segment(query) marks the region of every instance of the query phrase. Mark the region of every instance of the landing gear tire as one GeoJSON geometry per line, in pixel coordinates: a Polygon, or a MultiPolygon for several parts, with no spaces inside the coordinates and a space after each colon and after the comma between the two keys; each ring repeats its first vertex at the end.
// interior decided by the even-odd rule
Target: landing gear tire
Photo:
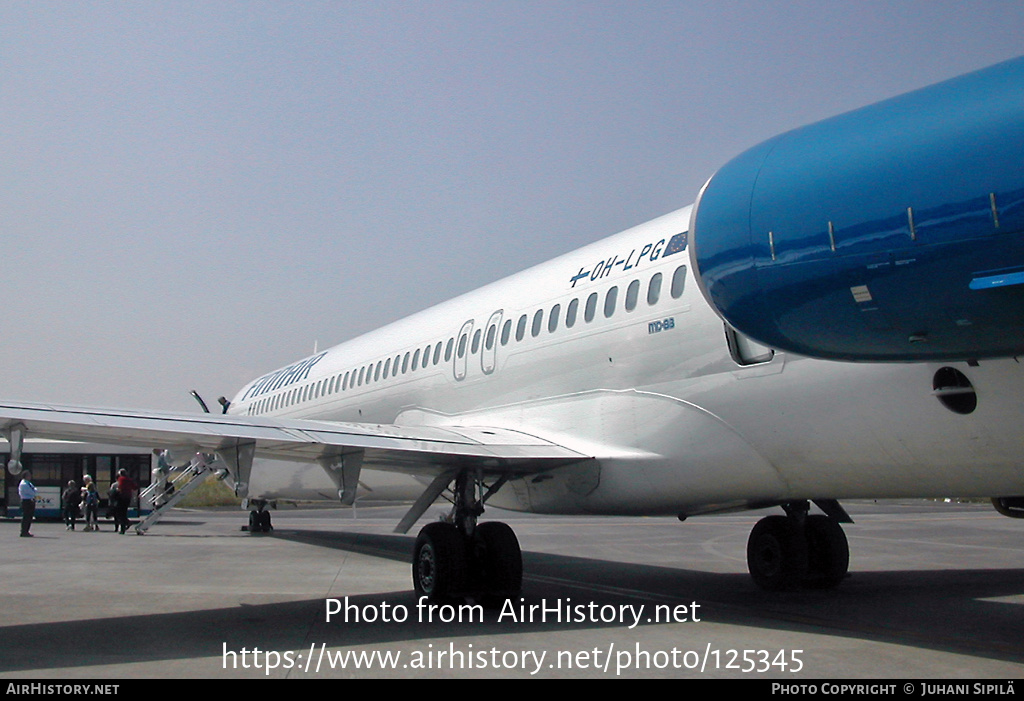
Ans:
{"type": "Polygon", "coordinates": [[[491,602],[500,602],[519,595],[522,587],[522,559],[520,545],[512,528],[501,522],[487,522],[478,525],[475,531],[473,554],[479,584],[485,599],[491,602]]]}
{"type": "Polygon", "coordinates": [[[425,596],[433,601],[440,602],[452,599],[464,594],[466,588],[467,560],[465,538],[455,525],[443,522],[435,522],[427,525],[420,531],[415,544],[412,568],[414,586],[418,596],[425,596]]]}
{"type": "Polygon", "coordinates": [[[771,591],[780,591],[796,588],[805,579],[808,571],[808,548],[806,536],[795,522],[786,516],[775,515],[763,518],[752,528],[747,547],[747,560],[750,573],[758,587],[771,591]]]}
{"type": "Polygon", "coordinates": [[[270,533],[273,529],[271,519],[271,515],[269,511],[264,510],[262,511],[249,511],[249,518],[248,531],[250,534],[257,533],[270,533]]]}
{"type": "Polygon", "coordinates": [[[846,576],[849,565],[849,548],[847,539],[841,525],[828,516],[817,514],[806,516],[805,527],[808,555],[808,572],[805,584],[809,587],[824,589],[837,587],[846,576]]]}

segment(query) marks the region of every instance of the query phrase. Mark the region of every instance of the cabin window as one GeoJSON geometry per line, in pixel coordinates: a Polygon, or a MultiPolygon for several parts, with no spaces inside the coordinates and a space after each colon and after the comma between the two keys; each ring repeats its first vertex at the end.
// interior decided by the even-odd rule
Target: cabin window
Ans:
{"type": "Polygon", "coordinates": [[[420,350],[416,349],[412,357],[411,364],[411,370],[415,372],[418,368],[420,354],[420,350]]]}
{"type": "Polygon", "coordinates": [[[503,346],[507,345],[510,339],[512,322],[510,318],[504,322],[501,337],[501,345],[503,346]]]}
{"type": "Polygon", "coordinates": [[[578,299],[574,299],[569,303],[566,312],[565,324],[567,328],[571,328],[575,325],[579,302],[578,299]]]}
{"type": "Polygon", "coordinates": [[[543,319],[543,309],[538,309],[534,315],[531,331],[531,335],[534,337],[538,336],[541,330],[543,319]]]}
{"type": "Polygon", "coordinates": [[[477,329],[473,336],[472,347],[472,353],[475,354],[480,350],[481,329],[477,329]]]}
{"type": "Polygon", "coordinates": [[[379,381],[382,367],[382,361],[378,361],[375,366],[374,375],[374,381],[379,381]]]}
{"type": "Polygon", "coordinates": [[[442,349],[442,343],[438,342],[435,346],[434,352],[433,363],[436,366],[439,362],[442,349]]]}
{"type": "Polygon", "coordinates": [[[586,323],[592,322],[595,316],[598,298],[598,294],[595,292],[588,297],[585,307],[584,319],[586,323]]]}
{"type": "Polygon", "coordinates": [[[409,367],[410,353],[406,352],[403,357],[402,366],[402,372],[403,374],[407,373],[409,367]]]}
{"type": "Polygon", "coordinates": [[[523,314],[520,318],[517,324],[516,335],[516,341],[522,341],[525,335],[525,331],[527,322],[527,315],[523,314]]]}
{"type": "Polygon", "coordinates": [[[673,299],[677,299],[682,296],[685,287],[685,283],[687,268],[686,264],[677,268],[672,279],[670,292],[673,299]]]}
{"type": "Polygon", "coordinates": [[[445,349],[445,360],[446,362],[451,360],[453,349],[454,339],[453,337],[448,339],[445,349]]]}
{"type": "Polygon", "coordinates": [[[383,372],[383,378],[386,379],[388,378],[390,374],[391,358],[389,357],[385,362],[383,372]]]}
{"type": "Polygon", "coordinates": [[[661,273],[657,273],[651,277],[647,293],[647,303],[650,305],[654,305],[659,301],[662,279],[663,277],[661,273]]]}
{"type": "Polygon", "coordinates": [[[430,357],[431,346],[429,343],[424,350],[422,358],[422,365],[425,369],[429,365],[430,357]]]}
{"type": "Polygon", "coordinates": [[[557,329],[559,321],[561,308],[559,304],[557,304],[552,307],[549,317],[548,324],[548,329],[549,333],[554,333],[557,329]]]}
{"type": "Polygon", "coordinates": [[[633,280],[627,288],[625,303],[625,308],[627,312],[633,311],[637,307],[640,285],[640,280],[633,280]]]}
{"type": "Polygon", "coordinates": [[[614,313],[617,300],[617,296],[618,290],[617,286],[613,286],[607,291],[604,306],[604,316],[609,319],[614,313]]]}
{"type": "Polygon", "coordinates": [[[490,351],[494,346],[496,338],[497,326],[493,325],[489,327],[485,341],[485,348],[490,351]]]}

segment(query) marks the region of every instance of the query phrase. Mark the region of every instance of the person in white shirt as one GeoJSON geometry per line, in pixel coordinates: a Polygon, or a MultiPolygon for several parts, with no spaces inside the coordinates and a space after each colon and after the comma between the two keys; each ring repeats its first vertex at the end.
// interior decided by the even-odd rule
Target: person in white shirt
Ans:
{"type": "Polygon", "coordinates": [[[31,481],[31,473],[27,470],[22,473],[22,478],[18,488],[19,496],[21,500],[22,515],[21,528],[21,537],[32,537],[32,534],[29,532],[35,509],[35,498],[38,490],[31,481]]]}

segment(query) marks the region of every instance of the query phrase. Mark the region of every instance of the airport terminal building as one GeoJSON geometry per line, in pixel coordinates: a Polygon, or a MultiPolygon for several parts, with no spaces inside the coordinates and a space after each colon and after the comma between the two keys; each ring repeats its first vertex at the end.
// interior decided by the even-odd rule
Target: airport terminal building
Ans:
{"type": "MultiPolygon", "coordinates": [[[[101,499],[101,518],[106,511],[107,493],[119,470],[124,468],[141,490],[150,484],[157,458],[151,450],[110,445],[50,440],[38,440],[27,438],[21,459],[23,468],[31,471],[33,482],[38,489],[35,517],[59,517],[61,513],[61,494],[69,481],[73,479],[80,488],[85,474],[91,475],[96,483],[101,499]]],[[[21,509],[18,488],[21,477],[10,473],[6,467],[10,456],[10,448],[7,441],[0,440],[0,457],[3,467],[0,515],[8,517],[20,517],[21,509]]],[[[131,509],[137,514],[137,493],[133,498],[131,509]]]]}

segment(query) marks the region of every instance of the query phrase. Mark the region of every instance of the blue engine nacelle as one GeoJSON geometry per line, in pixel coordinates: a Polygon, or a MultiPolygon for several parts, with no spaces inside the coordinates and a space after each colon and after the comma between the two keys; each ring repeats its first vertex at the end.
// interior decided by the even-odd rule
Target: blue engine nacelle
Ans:
{"type": "Polygon", "coordinates": [[[770,347],[822,358],[862,361],[959,360],[1024,354],[1024,61],[1023,57],[790,132],[758,145],[731,161],[708,180],[694,208],[691,223],[691,254],[704,295],[731,326],[770,347]]]}

